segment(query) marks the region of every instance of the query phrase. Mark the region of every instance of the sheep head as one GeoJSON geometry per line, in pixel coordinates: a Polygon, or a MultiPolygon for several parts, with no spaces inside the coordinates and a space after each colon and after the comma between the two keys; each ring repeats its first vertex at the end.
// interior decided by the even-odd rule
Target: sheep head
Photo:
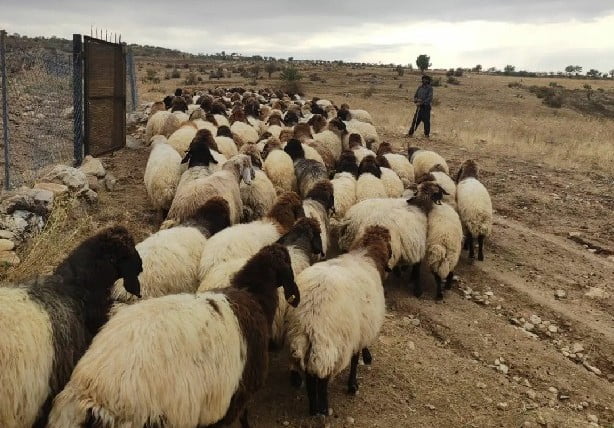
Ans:
{"type": "Polygon", "coordinates": [[[470,159],[463,162],[458,172],[456,181],[459,182],[466,178],[474,178],[478,179],[479,170],[477,162],[470,159]]]}
{"type": "Polygon", "coordinates": [[[367,227],[360,239],[350,248],[350,251],[357,249],[366,249],[369,256],[375,263],[383,281],[387,272],[390,272],[389,262],[392,257],[391,234],[387,228],[377,225],[367,227]]]}

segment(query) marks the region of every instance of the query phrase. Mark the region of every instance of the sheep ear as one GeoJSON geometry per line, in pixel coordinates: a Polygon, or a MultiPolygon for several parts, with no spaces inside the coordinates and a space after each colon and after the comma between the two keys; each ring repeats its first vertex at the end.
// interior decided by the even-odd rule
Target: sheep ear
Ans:
{"type": "Polygon", "coordinates": [[[438,184],[439,185],[437,185],[440,191],[443,195],[449,195],[449,193],[442,187],[438,184]]]}
{"type": "Polygon", "coordinates": [[[406,201],[408,204],[412,204],[417,198],[416,196],[412,196],[412,197],[406,200],[406,201]]]}

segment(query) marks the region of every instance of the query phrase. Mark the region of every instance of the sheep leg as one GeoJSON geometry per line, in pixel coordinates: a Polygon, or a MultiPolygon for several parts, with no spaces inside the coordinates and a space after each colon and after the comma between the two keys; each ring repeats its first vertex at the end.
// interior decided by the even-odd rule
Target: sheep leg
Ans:
{"type": "Polygon", "coordinates": [[[475,259],[474,248],[473,236],[469,233],[468,232],[467,238],[467,242],[469,249],[469,258],[471,259],[475,259]]]}
{"type": "Polygon", "coordinates": [[[297,389],[301,387],[302,383],[302,378],[299,372],[295,370],[291,370],[290,373],[290,384],[297,389]]]}
{"type": "Polygon", "coordinates": [[[483,261],[484,259],[483,249],[484,239],[485,238],[484,235],[478,235],[478,259],[479,261],[483,261]]]}
{"type": "Polygon", "coordinates": [[[465,234],[463,245],[463,249],[465,250],[469,250],[470,247],[469,244],[468,236],[466,235],[465,234]]]}
{"type": "Polygon", "coordinates": [[[446,279],[445,288],[447,289],[451,289],[453,284],[453,279],[454,275],[453,272],[451,272],[447,275],[446,279]]]}
{"type": "Polygon", "coordinates": [[[417,263],[416,263],[412,266],[411,279],[414,284],[413,292],[416,297],[420,297],[421,296],[423,292],[422,287],[420,280],[420,262],[417,263]]]}
{"type": "Polygon", "coordinates": [[[436,292],[436,299],[439,300],[443,300],[442,281],[441,277],[438,274],[434,273],[434,276],[436,284],[437,289],[436,292]]]}
{"type": "Polygon", "coordinates": [[[352,356],[348,381],[348,394],[355,395],[358,390],[357,371],[358,364],[359,360],[359,353],[357,353],[352,356]]]}
{"type": "Polygon", "coordinates": [[[317,384],[318,380],[317,377],[311,374],[306,374],[306,387],[308,396],[309,404],[309,411],[311,416],[314,416],[318,414],[318,395],[317,384]]]}
{"type": "Polygon", "coordinates": [[[248,411],[246,407],[243,412],[239,419],[241,428],[248,428],[250,427],[248,419],[248,411]]]}
{"type": "Polygon", "coordinates": [[[365,365],[370,365],[372,362],[372,356],[368,348],[367,349],[366,347],[362,349],[362,355],[363,361],[365,365]]]}
{"type": "Polygon", "coordinates": [[[316,378],[317,384],[319,403],[319,411],[318,413],[328,417],[329,412],[328,393],[328,388],[329,378],[324,378],[322,379],[316,378]]]}

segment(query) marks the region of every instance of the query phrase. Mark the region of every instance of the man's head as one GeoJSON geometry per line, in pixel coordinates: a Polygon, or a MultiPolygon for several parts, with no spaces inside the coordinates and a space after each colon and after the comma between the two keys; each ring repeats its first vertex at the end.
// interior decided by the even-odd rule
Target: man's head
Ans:
{"type": "Polygon", "coordinates": [[[427,75],[423,75],[422,78],[422,84],[425,86],[430,84],[431,82],[431,77],[427,75]]]}

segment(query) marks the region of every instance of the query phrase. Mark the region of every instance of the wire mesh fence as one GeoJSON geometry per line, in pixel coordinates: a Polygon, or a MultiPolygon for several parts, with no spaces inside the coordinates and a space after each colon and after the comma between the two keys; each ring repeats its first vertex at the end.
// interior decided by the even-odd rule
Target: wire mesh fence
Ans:
{"type": "MultiPolygon", "coordinates": [[[[6,67],[6,80],[0,76],[0,81],[7,91],[6,96],[0,96],[0,118],[7,112],[7,134],[4,138],[5,127],[0,119],[0,145],[9,142],[1,161],[1,168],[8,172],[9,180],[4,173],[0,179],[2,188],[15,188],[25,185],[31,185],[53,165],[60,163],[71,164],[75,162],[79,163],[82,157],[82,117],[81,112],[83,99],[81,82],[83,77],[78,73],[76,77],[79,85],[75,85],[73,59],[79,64],[82,60],[80,43],[77,49],[79,53],[73,50],[75,41],[57,38],[29,38],[14,34],[3,37],[0,47],[0,58],[4,57],[6,67]],[[73,115],[73,105],[77,105],[77,121],[73,115]]],[[[130,112],[137,108],[138,101],[133,56],[128,48],[126,58],[126,106],[130,112]]],[[[96,121],[95,126],[104,126],[96,121]]]]}
{"type": "MultiPolygon", "coordinates": [[[[72,80],[72,41],[60,39],[27,38],[16,35],[5,36],[4,51],[6,66],[6,76],[7,98],[0,103],[0,111],[8,110],[10,187],[14,188],[24,185],[31,185],[37,177],[44,173],[47,166],[59,163],[70,163],[73,158],[73,134],[72,109],[73,103],[72,80]]],[[[4,169],[6,161],[3,157],[2,161],[4,169]]],[[[2,186],[6,187],[4,176],[2,186]]]]}

